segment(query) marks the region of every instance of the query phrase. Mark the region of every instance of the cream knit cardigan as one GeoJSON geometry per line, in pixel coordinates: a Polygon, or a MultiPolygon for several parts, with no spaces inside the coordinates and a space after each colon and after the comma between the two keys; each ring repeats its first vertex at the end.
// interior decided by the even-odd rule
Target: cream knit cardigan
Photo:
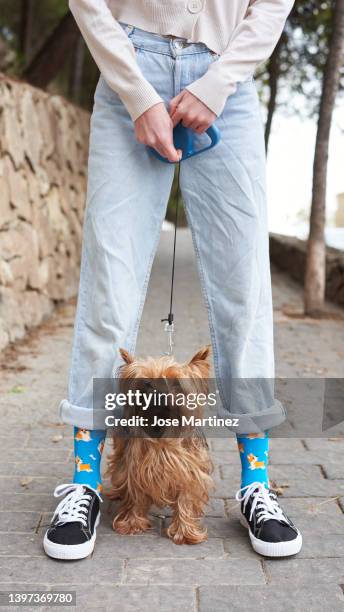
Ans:
{"type": "Polygon", "coordinates": [[[203,42],[213,51],[220,55],[218,61],[212,63],[204,76],[189,85],[187,89],[203,102],[217,115],[221,114],[227,98],[236,91],[236,82],[244,81],[253,75],[256,67],[270,56],[280,36],[294,0],[69,0],[69,5],[87,44],[107,84],[119,95],[134,120],[150,107],[163,100],[143,75],[137,64],[133,46],[118,22],[123,22],[154,33],[181,37],[190,42],[203,42]]]}

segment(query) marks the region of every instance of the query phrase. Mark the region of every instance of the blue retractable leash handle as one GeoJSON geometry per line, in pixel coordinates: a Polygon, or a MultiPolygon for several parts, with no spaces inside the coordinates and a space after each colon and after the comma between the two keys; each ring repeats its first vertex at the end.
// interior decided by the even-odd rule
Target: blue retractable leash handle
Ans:
{"type": "MultiPolygon", "coordinates": [[[[213,124],[206,132],[210,138],[211,142],[206,146],[200,149],[196,149],[195,146],[197,135],[193,130],[183,127],[180,122],[173,130],[173,135],[174,145],[177,150],[182,150],[182,157],[180,161],[184,161],[184,160],[209,150],[218,144],[221,138],[220,130],[213,124]]],[[[174,163],[163,157],[154,149],[150,148],[151,153],[162,162],[169,163],[174,163]]]]}
{"type": "MultiPolygon", "coordinates": [[[[197,134],[193,130],[184,128],[181,123],[174,128],[173,135],[174,145],[177,150],[182,150],[182,156],[178,163],[177,186],[177,199],[175,211],[175,221],[172,265],[170,303],[169,312],[166,318],[161,319],[161,322],[165,322],[165,330],[168,335],[168,348],[167,355],[172,355],[174,343],[173,340],[174,330],[173,299],[174,279],[175,267],[176,245],[178,218],[178,205],[181,198],[180,181],[180,163],[189,158],[209,150],[219,143],[221,136],[219,129],[213,124],[206,132],[210,138],[211,142],[206,146],[202,148],[195,148],[195,143],[197,138],[197,134]]],[[[163,157],[154,149],[150,148],[151,153],[158,159],[165,163],[174,163],[163,157]]]]}

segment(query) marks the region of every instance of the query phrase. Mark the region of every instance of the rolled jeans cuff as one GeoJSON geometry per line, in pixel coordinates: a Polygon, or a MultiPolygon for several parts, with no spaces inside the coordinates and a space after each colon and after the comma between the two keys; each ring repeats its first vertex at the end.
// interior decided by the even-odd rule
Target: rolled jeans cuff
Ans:
{"type": "Polygon", "coordinates": [[[286,410],[279,400],[275,400],[274,404],[267,410],[254,413],[232,413],[223,408],[220,409],[219,413],[219,417],[226,418],[230,418],[233,422],[236,418],[238,423],[235,427],[233,426],[229,427],[230,431],[241,435],[259,433],[269,430],[281,424],[286,420],[287,416],[286,410]]]}
{"type": "Polygon", "coordinates": [[[83,429],[94,430],[105,430],[104,415],[104,408],[95,409],[91,409],[83,407],[70,403],[67,399],[63,399],[60,403],[59,408],[59,413],[60,417],[63,422],[83,429]]]}

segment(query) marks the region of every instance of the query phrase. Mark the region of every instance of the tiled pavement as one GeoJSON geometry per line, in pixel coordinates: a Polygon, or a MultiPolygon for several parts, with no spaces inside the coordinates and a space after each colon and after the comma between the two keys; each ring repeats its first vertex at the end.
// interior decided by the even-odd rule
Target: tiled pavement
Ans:
{"type": "MultiPolygon", "coordinates": [[[[77,609],[135,612],[180,610],[184,611],[217,612],[236,610],[275,611],[290,610],[303,611],[344,610],[344,438],[333,435],[328,439],[272,439],[271,477],[281,489],[283,506],[304,533],[303,551],[295,558],[273,561],[259,557],[250,549],[246,532],[238,523],[238,507],[233,498],[239,483],[239,463],[233,439],[212,439],[211,446],[214,460],[216,488],[207,512],[208,542],[197,546],[176,546],[163,536],[169,512],[154,511],[153,529],[149,535],[122,537],[114,534],[110,524],[115,509],[105,501],[95,552],[92,557],[80,562],[62,563],[45,558],[42,548],[42,538],[55,504],[52,491],[56,484],[68,481],[72,473],[71,431],[58,422],[56,406],[65,391],[74,306],[69,305],[29,339],[5,355],[2,365],[1,389],[0,466],[0,590],[69,589],[77,591],[77,609]]],[[[343,376],[344,324],[335,320],[316,322],[287,316],[284,312],[296,311],[300,305],[300,290],[285,277],[273,272],[276,330],[277,374],[281,376],[343,376]]],[[[201,300],[188,233],[184,231],[179,235],[176,289],[177,356],[184,359],[208,340],[206,317],[201,300]]],[[[164,233],[155,265],[142,325],[138,352],[160,354],[165,348],[165,340],[159,319],[166,314],[170,265],[171,233],[164,233]]]]}

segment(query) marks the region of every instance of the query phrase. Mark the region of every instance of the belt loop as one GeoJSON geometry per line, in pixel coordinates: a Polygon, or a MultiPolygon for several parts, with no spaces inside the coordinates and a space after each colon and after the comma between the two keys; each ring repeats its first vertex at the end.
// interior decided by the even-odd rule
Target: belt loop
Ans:
{"type": "Polygon", "coordinates": [[[130,36],[134,31],[134,26],[128,24],[128,25],[125,26],[125,31],[128,36],[130,36]]]}
{"type": "Polygon", "coordinates": [[[171,56],[172,56],[175,60],[177,55],[176,50],[174,44],[174,39],[169,37],[169,43],[171,56]]]}

